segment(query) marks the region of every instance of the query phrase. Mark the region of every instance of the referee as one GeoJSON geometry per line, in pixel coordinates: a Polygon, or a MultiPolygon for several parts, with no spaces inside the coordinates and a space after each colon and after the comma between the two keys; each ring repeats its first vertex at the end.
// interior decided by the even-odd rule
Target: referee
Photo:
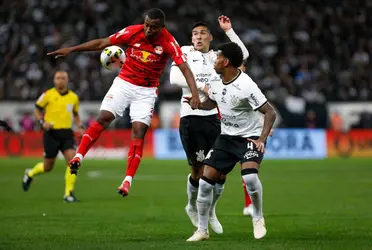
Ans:
{"type": "MultiPolygon", "coordinates": [[[[54,76],[54,87],[43,93],[36,102],[35,116],[43,129],[44,161],[38,163],[31,169],[26,169],[22,182],[24,191],[28,190],[32,181],[35,176],[52,170],[59,151],[62,152],[67,163],[72,159],[75,154],[75,145],[74,134],[72,130],[72,122],[74,121],[79,130],[80,136],[84,132],[78,112],[79,110],[79,98],[74,92],[68,89],[68,73],[64,71],[57,71],[54,76]]],[[[76,180],[76,175],[71,175],[68,166],[65,173],[65,187],[64,202],[74,202],[78,201],[73,193],[76,180]]]]}

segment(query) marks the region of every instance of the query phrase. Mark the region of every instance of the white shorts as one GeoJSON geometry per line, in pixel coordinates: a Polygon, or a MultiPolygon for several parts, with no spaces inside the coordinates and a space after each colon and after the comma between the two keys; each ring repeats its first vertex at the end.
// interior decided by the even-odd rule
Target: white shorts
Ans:
{"type": "Polygon", "coordinates": [[[157,96],[157,87],[144,87],[135,85],[128,82],[118,77],[117,76],[114,80],[112,85],[106,94],[102,102],[100,110],[105,110],[113,113],[115,117],[117,116],[122,116],[126,108],[130,107],[130,114],[131,122],[141,122],[146,124],[150,126],[154,110],[154,107],[157,96]]]}

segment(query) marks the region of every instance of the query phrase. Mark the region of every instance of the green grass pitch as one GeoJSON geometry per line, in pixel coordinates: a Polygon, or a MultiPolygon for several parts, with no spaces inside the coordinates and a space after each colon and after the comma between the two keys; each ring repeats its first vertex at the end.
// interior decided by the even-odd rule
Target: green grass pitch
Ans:
{"type": "Polygon", "coordinates": [[[124,199],[116,193],[117,186],[121,183],[125,169],[125,161],[86,160],[79,173],[76,194],[83,202],[72,204],[65,204],[62,199],[64,188],[64,161],[58,161],[53,172],[36,177],[29,191],[25,194],[21,189],[21,180],[25,168],[31,167],[38,161],[34,159],[0,159],[0,249],[142,249],[331,249],[372,249],[372,165],[370,159],[338,159],[291,161],[264,161],[260,174],[264,189],[264,211],[268,233],[264,239],[258,241],[253,239],[251,219],[242,215],[243,204],[243,192],[238,167],[229,175],[225,191],[216,209],[225,234],[217,235],[212,232],[210,240],[196,243],[185,242],[194,230],[184,210],[186,203],[186,182],[188,167],[185,161],[164,161],[147,159],[143,160],[133,184],[130,195],[124,199]]]}

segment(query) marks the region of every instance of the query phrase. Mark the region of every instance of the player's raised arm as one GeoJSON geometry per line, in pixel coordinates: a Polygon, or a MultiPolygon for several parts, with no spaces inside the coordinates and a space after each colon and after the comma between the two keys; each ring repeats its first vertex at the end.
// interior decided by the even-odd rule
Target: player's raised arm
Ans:
{"type": "Polygon", "coordinates": [[[47,55],[54,56],[56,58],[60,57],[64,57],[68,55],[73,52],[84,51],[92,51],[101,50],[105,48],[106,47],[111,45],[109,36],[106,38],[96,39],[89,41],[85,43],[70,47],[62,48],[52,52],[47,53],[47,55]]]}
{"type": "Polygon", "coordinates": [[[73,52],[90,51],[94,51],[101,50],[111,45],[115,45],[126,44],[132,36],[132,32],[133,26],[129,26],[110,36],[105,38],[97,39],[92,40],[75,46],[63,48],[57,50],[49,53],[47,55],[55,56],[55,58],[62,57],[64,57],[68,55],[73,52]]]}
{"type": "Polygon", "coordinates": [[[232,27],[231,21],[229,17],[222,15],[218,17],[218,21],[220,25],[221,29],[223,29],[226,35],[229,37],[230,41],[231,41],[237,44],[242,49],[243,55],[243,59],[245,60],[249,57],[249,53],[247,48],[246,48],[244,44],[238,36],[234,31],[232,27]]]}

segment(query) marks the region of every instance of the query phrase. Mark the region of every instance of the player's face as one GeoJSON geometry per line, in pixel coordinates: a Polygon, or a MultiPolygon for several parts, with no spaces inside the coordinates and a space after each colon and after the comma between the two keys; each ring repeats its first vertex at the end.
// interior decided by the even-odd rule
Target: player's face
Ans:
{"type": "Polygon", "coordinates": [[[223,73],[223,71],[228,64],[228,60],[227,58],[223,56],[222,52],[219,51],[217,54],[217,58],[214,65],[214,70],[215,68],[216,73],[221,74],[223,73]]]}
{"type": "Polygon", "coordinates": [[[160,33],[160,32],[164,27],[164,26],[159,19],[151,19],[147,16],[146,16],[144,24],[144,29],[145,35],[147,38],[151,38],[155,36],[160,33]]]}
{"type": "Polygon", "coordinates": [[[68,76],[67,72],[56,72],[54,76],[54,85],[56,89],[60,92],[65,92],[67,90],[68,84],[68,76]]]}
{"type": "Polygon", "coordinates": [[[208,27],[202,26],[197,26],[199,27],[195,27],[192,31],[192,42],[194,46],[195,49],[202,52],[207,52],[209,51],[210,43],[212,40],[212,36],[207,28],[208,27]]]}

